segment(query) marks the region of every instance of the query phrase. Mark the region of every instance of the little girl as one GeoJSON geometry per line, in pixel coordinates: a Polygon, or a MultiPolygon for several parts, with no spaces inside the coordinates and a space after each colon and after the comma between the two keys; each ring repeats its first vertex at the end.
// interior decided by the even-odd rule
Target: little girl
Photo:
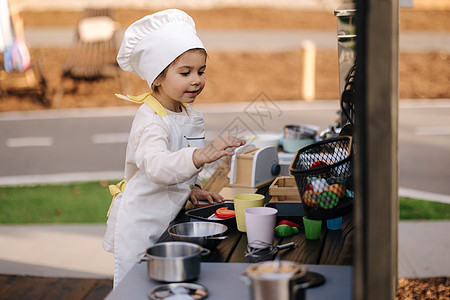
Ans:
{"type": "Polygon", "coordinates": [[[155,243],[186,204],[188,199],[195,205],[200,200],[206,200],[210,203],[224,201],[219,194],[203,191],[198,175],[205,163],[213,162],[224,156],[234,155],[230,148],[242,146],[245,141],[232,137],[221,138],[204,147],[205,136],[203,116],[189,105],[194,102],[205,86],[206,50],[196,33],[194,22],[190,16],[180,10],[169,9],[145,17],[132,24],[126,31],[118,54],[117,61],[122,69],[137,75],[148,82],[151,92],[137,97],[118,95],[118,97],[135,102],[142,103],[134,119],[129,137],[126,153],[125,178],[121,184],[113,187],[115,196],[111,205],[103,247],[107,251],[113,252],[115,257],[114,288],[137,261],[141,259],[137,256],[155,243]]]}

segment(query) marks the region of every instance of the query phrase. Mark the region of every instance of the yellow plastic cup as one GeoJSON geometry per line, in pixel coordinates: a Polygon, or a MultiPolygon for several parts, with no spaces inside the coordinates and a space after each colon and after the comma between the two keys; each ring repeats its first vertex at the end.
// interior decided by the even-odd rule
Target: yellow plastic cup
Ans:
{"type": "Polygon", "coordinates": [[[244,211],[248,208],[253,207],[262,207],[264,204],[264,199],[265,199],[264,195],[256,194],[238,194],[234,196],[234,206],[236,217],[237,229],[242,232],[246,232],[245,217],[244,211]]]}

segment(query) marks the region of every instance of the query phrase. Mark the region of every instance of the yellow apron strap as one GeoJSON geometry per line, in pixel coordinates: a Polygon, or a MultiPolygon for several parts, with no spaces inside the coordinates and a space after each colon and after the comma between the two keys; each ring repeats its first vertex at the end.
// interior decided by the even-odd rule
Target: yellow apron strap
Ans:
{"type": "Polygon", "coordinates": [[[118,183],[119,184],[113,185],[109,185],[109,189],[111,196],[113,196],[110,207],[109,208],[107,213],[107,217],[109,217],[110,212],[112,208],[114,201],[115,198],[119,193],[124,192],[126,186],[126,182],[127,181],[123,180],[118,183]]]}
{"type": "MultiPolygon", "coordinates": [[[[144,103],[154,110],[156,114],[158,114],[161,118],[167,116],[168,114],[165,108],[161,105],[159,101],[150,94],[152,93],[147,93],[136,96],[126,95],[127,96],[120,94],[115,94],[117,98],[139,104],[143,104],[144,103]]],[[[180,103],[186,108],[188,106],[184,103],[180,103]]]]}

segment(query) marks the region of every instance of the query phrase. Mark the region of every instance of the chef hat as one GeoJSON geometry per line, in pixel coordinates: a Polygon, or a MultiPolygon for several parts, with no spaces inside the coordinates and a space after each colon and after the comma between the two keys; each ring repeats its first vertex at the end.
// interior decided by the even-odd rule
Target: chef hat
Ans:
{"type": "Polygon", "coordinates": [[[147,16],[133,23],[125,32],[123,40],[117,56],[117,61],[119,65],[123,70],[139,76],[151,86],[153,82],[164,69],[179,56],[186,51],[191,49],[200,48],[206,50],[203,44],[196,34],[195,25],[194,21],[189,15],[182,11],[177,9],[167,9],[147,16]]]}

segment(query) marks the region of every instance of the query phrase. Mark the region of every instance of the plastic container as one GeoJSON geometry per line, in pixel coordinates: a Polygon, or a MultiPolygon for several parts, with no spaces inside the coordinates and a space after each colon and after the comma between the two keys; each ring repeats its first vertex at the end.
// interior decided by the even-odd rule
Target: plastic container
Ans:
{"type": "Polygon", "coordinates": [[[247,208],[256,207],[263,207],[265,198],[264,195],[258,194],[245,193],[241,194],[234,195],[234,199],[235,211],[236,217],[237,229],[242,232],[246,232],[245,214],[244,213],[247,208]]]}
{"type": "Polygon", "coordinates": [[[339,218],[330,219],[326,220],[327,228],[330,230],[340,230],[342,227],[342,217],[337,217],[339,218]]]}
{"type": "Polygon", "coordinates": [[[313,240],[321,239],[320,238],[321,232],[322,220],[316,220],[308,219],[305,215],[303,218],[303,222],[305,231],[305,235],[306,239],[313,240]]]}
{"type": "MultiPolygon", "coordinates": [[[[278,211],[276,209],[269,207],[252,207],[244,210],[246,228],[247,240],[249,245],[253,245],[254,242],[258,243],[259,242],[265,244],[273,244],[274,236],[274,230],[276,226],[276,215],[278,211]]],[[[263,245],[259,248],[265,248],[263,245]]],[[[259,247],[255,245],[254,247],[259,247]]]]}

